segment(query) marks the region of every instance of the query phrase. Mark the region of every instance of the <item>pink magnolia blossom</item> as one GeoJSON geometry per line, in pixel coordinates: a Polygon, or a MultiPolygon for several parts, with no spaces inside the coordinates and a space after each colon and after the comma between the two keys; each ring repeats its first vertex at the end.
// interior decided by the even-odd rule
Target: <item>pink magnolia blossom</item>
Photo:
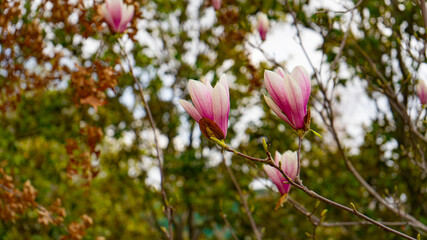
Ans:
{"type": "MultiPolygon", "coordinates": [[[[297,154],[296,152],[286,151],[283,155],[276,151],[275,156],[275,165],[279,167],[279,162],[281,162],[281,168],[286,175],[291,179],[294,180],[297,174],[297,164],[298,166],[297,154]]],[[[286,178],[282,175],[280,171],[271,166],[270,166],[265,163],[263,167],[268,176],[275,185],[282,196],[286,195],[289,193],[291,185],[287,182],[286,178]]]]}
{"type": "Polygon", "coordinates": [[[101,7],[101,9],[103,16],[114,32],[117,32],[122,33],[126,30],[127,25],[131,20],[133,16],[134,12],[134,6],[132,5],[129,6],[123,3],[123,0],[106,0],[104,4],[101,7]]]}
{"type": "Polygon", "coordinates": [[[421,80],[420,80],[416,86],[416,91],[418,96],[420,100],[423,105],[427,103],[427,86],[425,82],[421,80]]]}
{"type": "Polygon", "coordinates": [[[229,91],[227,78],[224,74],[214,88],[208,81],[199,82],[201,81],[190,80],[188,85],[189,91],[193,104],[185,100],[180,100],[180,103],[187,113],[196,121],[197,121],[202,132],[207,138],[214,137],[218,139],[224,139],[227,133],[229,112],[230,108],[229,91]]]}
{"type": "Polygon", "coordinates": [[[257,29],[259,33],[262,40],[263,41],[266,39],[267,33],[269,29],[269,21],[266,14],[262,13],[259,13],[257,19],[257,29]]]}
{"type": "Polygon", "coordinates": [[[221,8],[221,4],[222,0],[211,0],[212,6],[213,6],[215,10],[219,10],[221,8]]]}
{"type": "Polygon", "coordinates": [[[264,96],[266,102],[271,109],[282,119],[290,125],[293,129],[297,130],[302,129],[307,131],[306,126],[310,119],[309,112],[307,109],[307,104],[310,96],[311,88],[311,83],[307,72],[303,67],[299,66],[293,69],[292,73],[287,73],[281,67],[277,68],[275,72],[265,70],[264,76],[266,88],[271,97],[264,96]]]}

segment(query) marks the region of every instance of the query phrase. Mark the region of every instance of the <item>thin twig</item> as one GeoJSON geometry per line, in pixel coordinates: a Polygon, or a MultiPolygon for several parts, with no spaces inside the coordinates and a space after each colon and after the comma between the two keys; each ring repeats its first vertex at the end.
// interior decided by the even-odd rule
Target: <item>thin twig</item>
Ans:
{"type": "Polygon", "coordinates": [[[225,213],[221,213],[221,216],[228,227],[230,228],[231,234],[233,238],[233,239],[238,240],[237,236],[236,236],[234,231],[231,225],[227,219],[227,215],[225,213]]]}
{"type": "Polygon", "coordinates": [[[338,11],[324,10],[316,12],[316,14],[325,13],[331,12],[339,14],[344,14],[354,10],[360,6],[360,5],[363,1],[364,0],[359,0],[355,5],[354,7],[346,9],[347,10],[342,11],[338,11]]]}
{"type": "Polygon", "coordinates": [[[247,199],[244,195],[233,173],[231,167],[226,164],[224,152],[222,150],[222,160],[227,172],[231,179],[238,193],[241,200],[243,206],[248,217],[255,236],[257,240],[261,240],[262,238],[261,234],[258,229],[254,220],[252,214],[248,205],[247,199]]]}
{"type": "Polygon", "coordinates": [[[147,113],[149,122],[153,132],[156,152],[156,156],[158,160],[158,163],[160,171],[160,175],[161,193],[165,209],[164,210],[168,220],[168,228],[167,237],[172,240],[174,239],[173,236],[172,220],[173,210],[172,206],[169,204],[167,194],[165,188],[164,171],[162,161],[162,153],[159,146],[158,139],[155,122],[152,115],[151,110],[145,98],[142,87],[140,83],[136,78],[133,72],[133,68],[125,51],[123,46],[119,41],[119,44],[122,50],[122,54],[128,63],[129,67],[129,72],[137,85],[139,94],[141,98],[142,102],[147,113]]]}
{"type": "Polygon", "coordinates": [[[300,179],[301,161],[301,147],[303,136],[302,134],[298,134],[298,143],[297,160],[297,179],[300,179]]]}
{"type": "Polygon", "coordinates": [[[269,57],[265,51],[260,47],[262,46],[258,46],[254,44],[249,41],[245,41],[249,44],[248,45],[256,49],[261,52],[268,61],[274,64],[274,67],[279,67],[281,66],[280,63],[279,63],[273,58],[269,57]]]}
{"type": "MultiPolygon", "coordinates": [[[[403,211],[395,208],[386,202],[372,186],[367,183],[348,159],[340,142],[333,123],[334,121],[334,115],[332,109],[332,104],[328,98],[325,90],[320,80],[320,77],[302,43],[302,39],[298,25],[296,14],[290,6],[287,0],[285,2],[293,18],[295,27],[297,31],[297,35],[300,41],[300,45],[306,57],[315,73],[315,78],[322,93],[324,100],[324,109],[326,110],[329,121],[329,125],[325,120],[324,122],[331,128],[334,138],[337,143],[340,152],[343,157],[348,168],[356,178],[368,191],[372,195],[385,206],[404,219],[410,221],[412,226],[417,227],[427,232],[427,226],[422,223],[414,217],[403,211]]],[[[411,132],[420,139],[427,143],[427,141],[416,129],[413,125],[406,111],[402,110],[404,108],[397,99],[397,97],[391,93],[391,89],[385,89],[389,91],[384,91],[387,97],[396,100],[390,102],[395,104],[396,109],[408,125],[411,132]]],[[[355,44],[374,69],[374,70],[383,82],[387,82],[385,78],[378,69],[372,59],[356,44],[355,44]]],[[[391,88],[387,84],[386,87],[391,88]]]]}
{"type": "MultiPolygon", "coordinates": [[[[306,216],[311,218],[309,219],[313,224],[317,224],[318,226],[327,227],[335,227],[346,226],[367,225],[374,225],[370,222],[366,221],[361,221],[339,222],[320,222],[320,218],[316,216],[315,216],[310,212],[302,205],[291,197],[288,197],[288,201],[287,202],[297,210],[306,216]]],[[[390,226],[402,226],[409,225],[409,222],[381,222],[382,224],[390,226]]]]}

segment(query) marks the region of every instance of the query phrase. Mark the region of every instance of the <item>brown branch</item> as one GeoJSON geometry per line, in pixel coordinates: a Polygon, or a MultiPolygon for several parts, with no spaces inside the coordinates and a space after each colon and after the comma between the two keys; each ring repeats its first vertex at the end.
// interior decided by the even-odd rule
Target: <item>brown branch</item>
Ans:
{"type": "Polygon", "coordinates": [[[221,216],[226,224],[230,229],[233,239],[238,240],[237,236],[236,236],[234,231],[231,225],[227,219],[227,215],[225,213],[221,213],[221,216]]]}
{"type": "Polygon", "coordinates": [[[257,240],[261,240],[262,236],[258,229],[254,220],[252,214],[248,205],[247,199],[243,193],[233,173],[231,167],[226,164],[225,159],[224,153],[222,151],[222,160],[227,172],[231,179],[238,193],[241,200],[243,206],[250,222],[252,228],[255,236],[257,240]]]}
{"type": "Polygon", "coordinates": [[[254,44],[249,41],[245,41],[249,44],[248,45],[256,49],[261,52],[268,61],[274,64],[274,67],[280,67],[281,65],[281,64],[277,62],[274,58],[269,57],[267,54],[261,47],[254,44]]]}
{"type": "Polygon", "coordinates": [[[355,14],[351,14],[351,17],[349,21],[347,31],[346,31],[342,40],[340,44],[339,50],[337,54],[331,64],[331,70],[334,71],[338,65],[338,62],[340,58],[344,48],[351,29],[351,23],[353,19],[354,15],[355,14]]]}
{"type": "MultiPolygon", "coordinates": [[[[315,216],[302,205],[291,197],[288,197],[288,201],[287,202],[297,210],[309,218],[310,222],[319,226],[326,227],[335,227],[346,226],[367,225],[372,225],[372,223],[367,221],[361,221],[339,222],[320,222],[321,219],[319,217],[315,216]]],[[[390,226],[402,226],[409,225],[409,222],[381,222],[382,224],[390,226]]]]}
{"type": "MultiPolygon", "coordinates": [[[[129,67],[129,72],[134,81],[137,85],[139,94],[141,98],[142,102],[147,113],[149,122],[153,132],[156,152],[156,156],[158,160],[158,165],[160,170],[161,186],[161,192],[163,203],[165,208],[164,211],[167,217],[168,221],[168,232],[165,232],[168,238],[172,240],[174,239],[173,236],[172,220],[173,210],[172,206],[169,204],[167,194],[165,188],[164,172],[163,168],[162,159],[162,153],[159,146],[158,139],[155,122],[152,115],[151,110],[145,98],[142,87],[140,83],[136,78],[133,72],[133,68],[125,51],[123,45],[119,42],[121,49],[122,54],[128,63],[129,67]]],[[[124,70],[123,65],[122,68],[124,70]]]]}
{"type": "Polygon", "coordinates": [[[301,178],[300,177],[301,161],[301,147],[303,136],[304,135],[299,134],[298,137],[298,144],[297,159],[298,157],[297,162],[297,179],[301,178]]]}
{"type": "Polygon", "coordinates": [[[376,90],[384,94],[389,100],[393,108],[394,109],[400,114],[406,125],[407,124],[409,128],[409,129],[413,134],[413,135],[417,137],[425,143],[427,143],[427,138],[425,138],[422,134],[418,132],[416,128],[413,124],[406,110],[406,107],[401,104],[398,100],[396,95],[393,90],[387,83],[388,82],[384,75],[380,72],[375,63],[367,53],[355,42],[354,41],[354,45],[356,48],[363,56],[369,63],[379,78],[381,79],[385,89],[383,90],[376,88],[376,90]]]}
{"type": "Polygon", "coordinates": [[[291,185],[301,190],[313,199],[317,199],[328,204],[346,211],[352,213],[357,216],[369,222],[378,226],[387,231],[404,238],[412,240],[417,240],[414,238],[387,226],[382,223],[372,219],[356,210],[355,208],[351,208],[343,205],[320,195],[304,186],[298,178],[294,181],[287,176],[285,172],[270,159],[268,157],[267,160],[263,159],[255,158],[251,157],[247,158],[246,155],[228,147],[223,149],[234,153],[237,155],[244,157],[249,160],[259,162],[270,165],[279,171],[291,185]]]}

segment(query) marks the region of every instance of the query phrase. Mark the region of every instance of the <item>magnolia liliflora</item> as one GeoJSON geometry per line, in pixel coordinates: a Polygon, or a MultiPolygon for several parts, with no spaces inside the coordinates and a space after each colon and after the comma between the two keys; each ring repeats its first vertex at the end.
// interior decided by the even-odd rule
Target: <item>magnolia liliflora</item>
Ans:
{"type": "Polygon", "coordinates": [[[123,33],[125,30],[127,25],[131,20],[133,16],[134,12],[134,6],[132,5],[129,6],[123,3],[123,0],[106,0],[104,4],[103,4],[101,8],[103,16],[114,32],[116,32],[123,33]]]}
{"type": "Polygon", "coordinates": [[[215,87],[212,87],[209,81],[203,81],[203,82],[192,80],[189,81],[188,86],[189,91],[193,104],[185,100],[180,100],[180,103],[185,110],[194,120],[198,122],[201,132],[208,138],[214,137],[218,139],[224,139],[227,134],[229,112],[230,108],[229,91],[227,79],[227,75],[222,75],[219,82],[217,83],[215,87]]]}
{"type": "Polygon", "coordinates": [[[425,82],[421,80],[420,80],[416,86],[416,91],[418,96],[420,100],[423,105],[427,103],[427,86],[425,82]]]}
{"type": "Polygon", "coordinates": [[[257,29],[259,33],[262,40],[264,41],[266,38],[267,33],[269,29],[269,21],[266,14],[262,13],[259,13],[257,19],[257,29]]]}
{"type": "MultiPolygon", "coordinates": [[[[274,161],[276,166],[279,166],[279,162],[281,162],[281,169],[290,179],[294,180],[297,175],[297,168],[298,162],[297,153],[290,151],[286,151],[283,155],[276,151],[275,155],[275,159],[274,161]]],[[[264,164],[263,167],[268,176],[275,185],[282,196],[280,202],[279,200],[278,206],[282,204],[287,198],[287,194],[289,193],[291,185],[287,181],[280,171],[271,166],[264,164]]]]}
{"type": "Polygon", "coordinates": [[[308,130],[307,123],[309,125],[310,116],[309,111],[307,113],[307,104],[310,96],[311,88],[311,84],[307,72],[304,68],[299,66],[294,68],[291,74],[285,72],[281,67],[277,68],[275,72],[267,70],[265,70],[264,76],[266,88],[271,97],[264,96],[266,102],[271,109],[282,119],[290,125],[293,129],[297,130],[301,129],[305,131],[308,130]]]}
{"type": "MultiPolygon", "coordinates": [[[[297,153],[290,151],[286,151],[283,155],[276,151],[275,154],[275,165],[279,166],[279,162],[281,162],[281,168],[286,175],[291,179],[294,180],[297,174],[297,153]]],[[[268,176],[271,180],[277,187],[281,195],[287,194],[290,190],[291,185],[287,181],[280,171],[271,166],[264,164],[263,167],[268,176]]]]}
{"type": "Polygon", "coordinates": [[[211,0],[212,6],[213,6],[215,10],[219,10],[221,8],[221,4],[222,0],[211,0]]]}

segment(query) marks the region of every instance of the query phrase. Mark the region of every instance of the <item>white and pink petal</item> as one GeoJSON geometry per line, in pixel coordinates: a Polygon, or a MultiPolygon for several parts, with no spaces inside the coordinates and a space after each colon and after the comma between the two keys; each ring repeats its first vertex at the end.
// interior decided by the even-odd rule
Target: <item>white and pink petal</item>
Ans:
{"type": "Polygon", "coordinates": [[[202,117],[205,117],[211,120],[213,120],[212,96],[211,93],[203,83],[198,81],[192,80],[190,80],[188,86],[190,95],[194,105],[202,117]]]}
{"type": "Polygon", "coordinates": [[[303,97],[305,104],[307,104],[311,91],[311,84],[309,76],[307,72],[304,67],[300,66],[298,66],[294,68],[291,75],[299,84],[302,91],[303,97]]]}
{"type": "Polygon", "coordinates": [[[194,106],[189,102],[185,100],[179,100],[179,101],[181,105],[188,114],[197,122],[199,122],[202,117],[194,106]]]}
{"type": "Polygon", "coordinates": [[[295,128],[295,127],[291,121],[284,115],[282,111],[273,100],[269,97],[264,95],[264,98],[267,104],[275,114],[287,123],[293,128],[295,128]]]}
{"type": "Polygon", "coordinates": [[[213,119],[216,124],[220,127],[224,134],[224,136],[226,136],[228,127],[228,121],[230,105],[229,96],[225,88],[222,84],[217,84],[213,90],[212,96],[213,112],[213,119]]]}

